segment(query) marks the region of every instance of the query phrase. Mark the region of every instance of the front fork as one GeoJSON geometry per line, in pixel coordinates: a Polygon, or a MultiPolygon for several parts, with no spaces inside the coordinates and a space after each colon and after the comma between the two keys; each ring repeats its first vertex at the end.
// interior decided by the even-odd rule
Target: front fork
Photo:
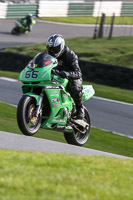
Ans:
{"type": "Polygon", "coordinates": [[[37,105],[35,112],[35,117],[38,117],[41,112],[42,112],[42,108],[41,108],[44,95],[42,92],[40,95],[40,98],[37,105]]]}

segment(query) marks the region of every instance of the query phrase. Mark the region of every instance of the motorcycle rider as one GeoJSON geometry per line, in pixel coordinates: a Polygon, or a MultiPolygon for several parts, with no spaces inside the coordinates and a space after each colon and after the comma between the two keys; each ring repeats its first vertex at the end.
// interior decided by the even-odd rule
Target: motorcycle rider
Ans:
{"type": "Polygon", "coordinates": [[[82,82],[82,75],[78,62],[78,58],[76,54],[65,45],[65,41],[62,35],[58,34],[55,34],[51,36],[47,39],[46,46],[48,54],[49,54],[54,57],[58,60],[58,65],[55,69],[59,71],[59,75],[63,78],[65,78],[69,79],[68,88],[68,90],[74,101],[76,106],[76,111],[77,109],[76,115],[78,119],[82,119],[84,116],[84,111],[82,97],[82,88],[81,90],[82,82]]]}
{"type": "Polygon", "coordinates": [[[20,19],[22,20],[26,20],[26,25],[28,28],[29,33],[30,32],[32,27],[32,14],[31,13],[27,13],[29,14],[24,18],[20,19]]]}

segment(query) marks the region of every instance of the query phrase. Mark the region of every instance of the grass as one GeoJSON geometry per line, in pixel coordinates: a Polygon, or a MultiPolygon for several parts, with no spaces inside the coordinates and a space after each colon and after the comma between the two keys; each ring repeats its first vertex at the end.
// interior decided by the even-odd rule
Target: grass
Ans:
{"type": "MultiPolygon", "coordinates": [[[[70,16],[66,17],[48,17],[38,18],[36,19],[48,21],[61,22],[68,23],[83,24],[94,24],[98,23],[99,25],[100,21],[100,17],[96,18],[98,17],[86,16],[70,16]]],[[[132,17],[126,16],[123,16],[119,17],[115,17],[114,24],[119,25],[132,25],[133,23],[133,17],[131,16],[132,17]]],[[[106,17],[105,20],[105,24],[111,24],[111,19],[113,18],[109,17],[106,17]]]]}
{"type": "MultiPolygon", "coordinates": [[[[107,86],[93,83],[89,82],[84,82],[84,84],[89,84],[93,85],[93,86],[95,90],[96,91],[95,96],[111,99],[125,102],[129,103],[133,103],[133,91],[131,90],[122,89],[118,88],[112,87],[107,86]]],[[[8,77],[17,79],[19,74],[20,73],[5,71],[0,71],[0,77],[5,76],[3,77],[8,77]]]]}
{"type": "MultiPolygon", "coordinates": [[[[124,66],[133,68],[133,37],[115,37],[110,40],[106,38],[100,39],[95,39],[95,40],[89,37],[81,37],[79,38],[75,38],[67,39],[66,41],[66,45],[75,52],[81,60],[94,61],[102,63],[106,63],[116,65],[124,66]]],[[[7,52],[13,52],[22,54],[33,57],[34,56],[39,52],[43,52],[46,51],[45,46],[44,44],[31,44],[33,45],[28,45],[18,46],[2,50],[2,51],[7,52]]]]}
{"type": "MultiPolygon", "coordinates": [[[[91,132],[90,137],[88,141],[83,147],[95,149],[107,152],[113,153],[130,157],[133,157],[133,139],[127,137],[114,134],[113,133],[94,128],[91,128],[91,132]]],[[[16,117],[16,110],[17,108],[6,104],[4,103],[0,103],[0,111],[1,109],[0,116],[0,130],[3,131],[11,132],[19,134],[22,134],[19,129],[17,124],[16,117]]],[[[61,132],[53,131],[48,130],[40,129],[36,135],[35,133],[35,137],[43,138],[61,142],[66,143],[66,142],[62,133],[61,132]]]]}
{"type": "MultiPolygon", "coordinates": [[[[129,90],[123,89],[112,87],[107,86],[93,83],[88,83],[87,81],[87,84],[92,84],[94,88],[96,93],[95,92],[95,96],[101,97],[109,99],[121,101],[129,103],[133,103],[133,90],[129,90]]],[[[86,83],[85,81],[84,84],[86,83]]]]}
{"type": "Polygon", "coordinates": [[[5,71],[0,70],[0,77],[6,77],[16,79],[18,79],[19,73],[15,72],[5,71]]]}
{"type": "Polygon", "coordinates": [[[67,40],[67,42],[68,46],[76,52],[80,59],[84,60],[97,61],[95,62],[106,63],[116,65],[126,66],[129,67],[133,67],[133,37],[116,37],[111,40],[109,40],[106,38],[93,40],[92,38],[84,37],[83,38],[79,38],[71,39],[67,40]],[[80,49],[79,47],[77,44],[80,44],[80,49]]]}
{"type": "Polygon", "coordinates": [[[79,199],[86,200],[90,199],[91,200],[115,200],[113,199],[122,200],[131,200],[133,196],[132,183],[133,185],[133,160],[121,159],[99,156],[89,156],[58,154],[50,153],[28,152],[16,151],[0,150],[0,156],[1,160],[0,167],[0,192],[1,200],[8,200],[6,199],[15,200],[30,200],[28,199],[37,200],[35,199],[42,200],[75,200],[79,199]]]}

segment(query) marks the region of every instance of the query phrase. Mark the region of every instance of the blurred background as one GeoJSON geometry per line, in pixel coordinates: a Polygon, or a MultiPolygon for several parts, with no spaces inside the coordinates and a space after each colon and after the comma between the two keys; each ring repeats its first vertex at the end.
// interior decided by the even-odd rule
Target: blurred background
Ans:
{"type": "Polygon", "coordinates": [[[99,37],[107,36],[111,38],[113,34],[113,29],[117,30],[118,26],[122,28],[122,30],[119,29],[114,36],[125,35],[131,36],[133,33],[133,0],[123,0],[119,1],[115,0],[110,1],[108,0],[105,1],[101,0],[98,1],[94,0],[69,0],[71,1],[61,0],[58,1],[54,0],[20,0],[22,1],[16,0],[0,0],[0,19],[6,19],[21,18],[26,16],[28,12],[32,13],[33,17],[45,18],[48,17],[79,17],[84,18],[88,17],[88,21],[80,22],[87,24],[94,24],[95,28],[92,35],[94,38],[99,37]],[[98,24],[100,25],[98,33],[98,24]]]}

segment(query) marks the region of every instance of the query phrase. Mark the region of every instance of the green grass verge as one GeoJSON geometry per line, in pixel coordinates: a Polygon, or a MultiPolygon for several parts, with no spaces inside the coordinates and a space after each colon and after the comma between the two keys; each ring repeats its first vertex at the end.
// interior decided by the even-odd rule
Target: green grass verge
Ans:
{"type": "MultiPolygon", "coordinates": [[[[95,39],[95,40],[89,37],[82,37],[78,38],[66,39],[66,44],[75,52],[76,52],[79,58],[83,60],[94,61],[102,63],[106,63],[116,65],[127,66],[132,68],[133,66],[133,37],[115,37],[110,40],[106,38],[100,39],[95,39]]],[[[20,53],[29,56],[35,56],[38,52],[42,52],[46,51],[44,42],[43,44],[37,44],[18,46],[14,47],[3,50],[5,52],[11,52],[20,53]]]]}
{"type": "Polygon", "coordinates": [[[133,185],[133,160],[123,159],[119,159],[107,157],[100,156],[86,156],[76,155],[58,154],[50,153],[28,152],[16,151],[0,150],[0,156],[1,160],[0,167],[0,199],[3,200],[30,200],[28,199],[37,200],[75,200],[79,199],[86,200],[90,199],[91,200],[115,200],[113,199],[122,200],[131,200],[133,196],[132,183],[133,185]]]}
{"type": "Polygon", "coordinates": [[[15,72],[5,71],[0,70],[0,77],[6,77],[16,79],[18,79],[19,73],[15,72]]]}
{"type": "MultiPolygon", "coordinates": [[[[82,24],[96,24],[96,21],[99,25],[100,21],[100,17],[96,18],[98,17],[86,16],[71,16],[67,17],[48,17],[38,18],[36,19],[48,21],[59,22],[69,23],[82,24]]],[[[122,24],[128,25],[132,25],[133,23],[133,19],[132,15],[131,17],[120,16],[122,17],[115,17],[114,24],[119,25],[124,25],[122,24]]],[[[111,24],[111,17],[106,17],[105,20],[105,24],[111,24]]]]}
{"type": "MultiPolygon", "coordinates": [[[[124,136],[120,136],[109,132],[94,128],[91,128],[91,132],[90,137],[87,143],[84,145],[85,147],[99,150],[103,151],[117,154],[126,156],[133,157],[133,139],[124,136]]],[[[0,130],[3,131],[11,132],[15,133],[22,134],[19,129],[17,124],[16,117],[16,109],[18,108],[2,103],[0,103],[0,111],[1,109],[0,116],[0,130]]],[[[66,143],[66,142],[62,133],[61,132],[53,131],[48,130],[40,129],[36,135],[34,136],[37,137],[38,137],[52,140],[61,142],[66,143]]]]}
{"type": "MultiPolygon", "coordinates": [[[[84,82],[84,84],[89,84],[93,85],[94,88],[96,93],[95,92],[95,96],[111,99],[125,102],[129,103],[133,103],[133,92],[132,90],[128,90],[112,87],[107,86],[103,85],[101,85],[89,82],[84,82]]],[[[8,77],[17,79],[19,74],[20,73],[12,72],[4,71],[0,71],[0,76],[8,77]]]]}

